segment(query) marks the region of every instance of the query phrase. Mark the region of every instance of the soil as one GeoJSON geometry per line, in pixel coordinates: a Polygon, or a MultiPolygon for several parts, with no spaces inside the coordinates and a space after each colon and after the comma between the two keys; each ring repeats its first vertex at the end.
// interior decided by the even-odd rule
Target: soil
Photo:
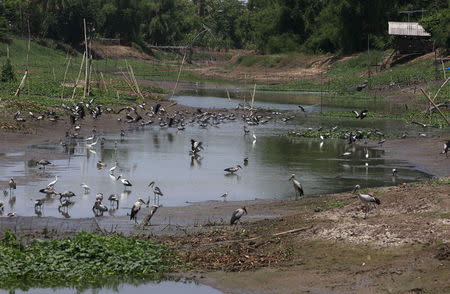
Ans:
{"type": "MultiPolygon", "coordinates": [[[[107,217],[62,220],[58,218],[18,217],[0,217],[0,234],[9,229],[17,233],[25,242],[36,237],[56,238],[72,234],[81,230],[110,234],[133,235],[164,243],[178,251],[181,266],[179,275],[195,279],[201,283],[210,285],[226,293],[450,293],[450,176],[450,159],[441,154],[443,138],[409,138],[401,140],[388,140],[382,147],[386,152],[384,156],[407,160],[420,169],[441,177],[423,182],[369,190],[382,202],[365,213],[360,202],[351,192],[329,195],[319,195],[298,200],[260,200],[237,202],[212,201],[203,203],[196,203],[183,207],[161,207],[148,227],[136,226],[126,217],[107,217]],[[241,206],[246,206],[248,212],[237,225],[230,226],[228,222],[232,211],[241,206]]],[[[46,121],[30,121],[19,123],[12,121],[12,113],[0,117],[1,126],[8,126],[0,129],[1,142],[0,153],[24,151],[30,144],[58,142],[70,126],[65,119],[54,123],[46,121]]],[[[89,135],[94,125],[98,131],[117,131],[135,126],[118,120],[121,116],[107,113],[95,121],[89,118],[81,122],[80,135],[89,135]]],[[[170,114],[176,111],[196,111],[167,101],[160,101],[170,114]]],[[[256,80],[265,78],[259,73],[251,76],[256,80]]],[[[0,163],[10,159],[6,156],[1,156],[0,163]]],[[[158,101],[148,100],[146,105],[152,105],[158,101]]],[[[49,161],[55,155],[47,153],[49,161]]]]}

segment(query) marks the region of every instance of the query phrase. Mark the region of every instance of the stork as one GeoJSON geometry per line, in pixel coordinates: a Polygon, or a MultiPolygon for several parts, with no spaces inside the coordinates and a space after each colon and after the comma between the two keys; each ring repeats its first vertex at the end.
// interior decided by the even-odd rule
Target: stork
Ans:
{"type": "Polygon", "coordinates": [[[243,161],[244,166],[247,166],[248,164],[248,157],[245,157],[243,161]]]}
{"type": "Polygon", "coordinates": [[[98,142],[98,137],[95,142],[89,144],[87,143],[85,144],[86,148],[90,149],[94,147],[95,147],[95,146],[98,142]]]}
{"type": "Polygon", "coordinates": [[[122,178],[122,175],[119,175],[117,178],[117,180],[120,180],[124,186],[125,191],[128,188],[126,187],[131,187],[132,185],[130,181],[124,178],[122,178]]]}
{"type": "Polygon", "coordinates": [[[35,202],[34,206],[35,210],[39,210],[37,209],[41,210],[42,208],[43,203],[44,205],[45,199],[37,199],[35,202]]]}
{"type": "Polygon", "coordinates": [[[225,193],[220,196],[223,200],[225,202],[227,198],[228,194],[228,192],[225,193]]]}
{"type": "Polygon", "coordinates": [[[297,180],[295,178],[295,174],[292,174],[290,178],[289,177],[289,181],[292,181],[296,195],[296,200],[298,199],[297,196],[297,194],[299,198],[300,197],[304,195],[304,192],[301,183],[297,180]]]}
{"type": "Polygon", "coordinates": [[[140,211],[142,203],[143,204],[145,204],[145,201],[143,199],[139,198],[138,201],[136,201],[131,209],[130,218],[130,220],[133,220],[133,218],[136,224],[137,222],[137,213],[140,211]]]}
{"type": "Polygon", "coordinates": [[[60,197],[60,202],[64,202],[62,200],[62,198],[65,198],[65,200],[69,199],[75,196],[76,196],[74,192],[70,191],[65,191],[62,193],[57,193],[60,197]]]}
{"type": "Polygon", "coordinates": [[[96,197],[96,201],[102,201],[104,197],[103,193],[97,193],[95,199],[96,197]]]}
{"type": "Polygon", "coordinates": [[[15,190],[16,188],[16,184],[13,178],[10,178],[9,185],[10,194],[11,194],[13,189],[15,190]]]}
{"type": "Polygon", "coordinates": [[[51,181],[47,186],[48,189],[54,189],[54,185],[56,184],[58,180],[58,176],[55,176],[55,180],[51,181]]]}
{"type": "Polygon", "coordinates": [[[150,221],[153,216],[156,212],[159,207],[158,205],[152,205],[149,211],[149,212],[144,218],[142,223],[144,226],[149,225],[150,225],[150,221]]]}
{"type": "Polygon", "coordinates": [[[101,169],[105,168],[107,164],[103,162],[100,160],[98,160],[96,165],[97,167],[97,169],[101,169]]]}
{"type": "Polygon", "coordinates": [[[119,205],[119,197],[115,194],[111,194],[108,198],[108,199],[110,202],[111,207],[115,201],[116,203],[116,209],[118,209],[119,205]]]}
{"type": "Polygon", "coordinates": [[[243,168],[239,165],[235,166],[237,167],[230,167],[223,170],[226,172],[228,173],[226,174],[233,174],[239,170],[240,169],[241,169],[243,168]]]}
{"type": "Polygon", "coordinates": [[[392,176],[396,177],[398,172],[396,168],[393,168],[392,171],[392,176]]]}
{"type": "Polygon", "coordinates": [[[442,152],[441,153],[441,154],[445,154],[448,159],[448,153],[450,149],[450,141],[448,141],[444,143],[444,147],[442,152]]]}
{"type": "Polygon", "coordinates": [[[83,183],[80,185],[84,190],[84,193],[87,194],[89,193],[90,189],[90,188],[87,184],[83,183]]]}
{"type": "Polygon", "coordinates": [[[368,110],[363,110],[360,112],[359,112],[355,110],[352,112],[355,114],[355,118],[363,119],[364,118],[367,116],[368,110]]]}
{"type": "Polygon", "coordinates": [[[103,216],[103,213],[106,211],[108,211],[108,208],[103,204],[102,204],[101,200],[96,200],[92,209],[93,211],[95,216],[103,216]]]}
{"type": "Polygon", "coordinates": [[[117,168],[117,163],[116,161],[114,166],[110,168],[110,174],[113,174],[114,172],[117,168]]]}
{"type": "Polygon", "coordinates": [[[62,209],[67,211],[69,206],[73,204],[74,203],[69,200],[63,200],[59,206],[58,207],[58,211],[62,212],[61,211],[61,207],[62,209]]]}
{"type": "Polygon", "coordinates": [[[57,193],[55,191],[52,187],[47,187],[43,189],[38,190],[40,191],[38,192],[45,194],[49,197],[57,193]]]}
{"type": "Polygon", "coordinates": [[[41,166],[41,169],[42,167],[45,171],[45,167],[48,165],[53,164],[47,160],[43,160],[43,159],[39,161],[38,162],[37,164],[41,166]]]}
{"type": "Polygon", "coordinates": [[[236,223],[236,222],[241,220],[240,219],[244,214],[248,214],[247,213],[246,207],[242,207],[237,209],[233,212],[230,222],[230,225],[232,225],[236,223]]]}
{"type": "MultiPolygon", "coordinates": [[[[374,204],[379,205],[381,204],[381,201],[377,198],[374,196],[370,194],[364,194],[358,193],[357,195],[359,199],[363,204],[366,208],[366,213],[368,210],[370,205],[374,204]]],[[[360,185],[357,185],[354,187],[353,194],[356,194],[360,189],[360,185]]]]}

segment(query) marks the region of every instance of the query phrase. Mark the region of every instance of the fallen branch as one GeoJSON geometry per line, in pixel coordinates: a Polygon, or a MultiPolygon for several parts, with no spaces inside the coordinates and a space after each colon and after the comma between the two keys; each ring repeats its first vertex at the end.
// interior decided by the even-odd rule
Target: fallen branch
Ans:
{"type": "Polygon", "coordinates": [[[25,70],[24,76],[23,76],[18,88],[15,93],[15,96],[19,96],[21,91],[23,88],[25,84],[28,74],[28,70],[29,69],[25,70]]]}

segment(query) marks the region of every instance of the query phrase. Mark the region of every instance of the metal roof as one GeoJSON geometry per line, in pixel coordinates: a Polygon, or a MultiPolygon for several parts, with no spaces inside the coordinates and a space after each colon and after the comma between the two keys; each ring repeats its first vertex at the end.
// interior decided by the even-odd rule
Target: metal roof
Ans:
{"type": "Polygon", "coordinates": [[[415,22],[388,22],[389,27],[388,31],[389,35],[394,35],[415,36],[430,36],[430,34],[424,30],[424,29],[419,23],[415,22]]]}

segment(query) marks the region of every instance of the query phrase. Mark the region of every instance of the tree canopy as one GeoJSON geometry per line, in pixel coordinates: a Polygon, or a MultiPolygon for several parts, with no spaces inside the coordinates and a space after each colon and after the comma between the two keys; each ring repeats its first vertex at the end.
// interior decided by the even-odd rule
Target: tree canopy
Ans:
{"type": "MultiPolygon", "coordinates": [[[[122,43],[129,44],[184,45],[188,44],[228,48],[242,48],[255,49],[263,53],[272,53],[302,50],[313,52],[336,52],[349,53],[366,49],[368,39],[373,46],[381,49],[390,45],[390,39],[387,33],[387,20],[407,20],[409,15],[398,13],[403,10],[425,9],[425,17],[421,23],[431,32],[439,46],[449,47],[449,5],[447,0],[250,0],[62,0],[4,0],[0,12],[0,40],[9,34],[27,36],[29,31],[33,37],[50,38],[77,46],[83,41],[83,18],[87,21],[91,37],[120,38],[122,43]]],[[[412,21],[418,21],[422,15],[412,14],[412,21]]]]}

